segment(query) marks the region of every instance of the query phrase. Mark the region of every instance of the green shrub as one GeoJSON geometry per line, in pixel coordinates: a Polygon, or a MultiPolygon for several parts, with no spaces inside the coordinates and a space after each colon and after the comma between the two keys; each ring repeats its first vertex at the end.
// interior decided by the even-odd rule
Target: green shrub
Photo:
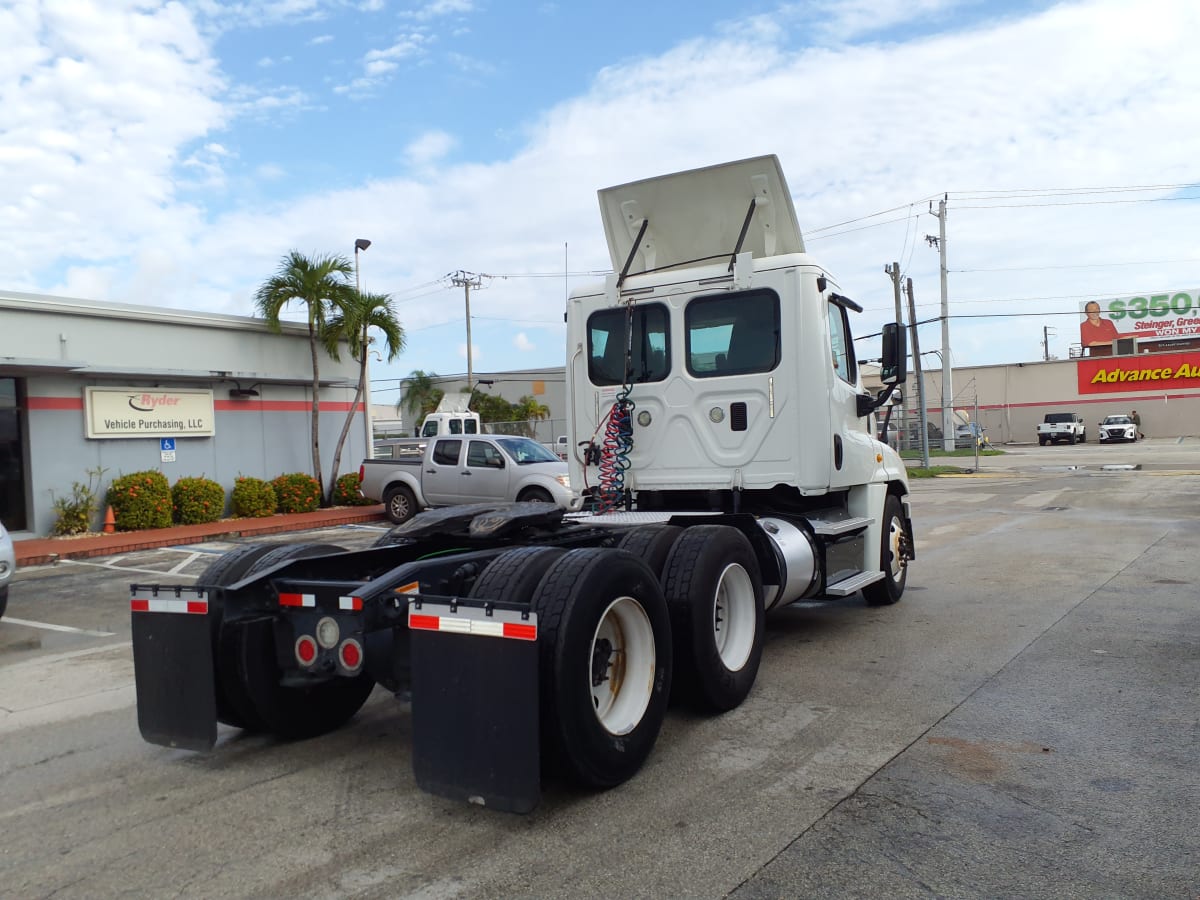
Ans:
{"type": "Polygon", "coordinates": [[[126,531],[169,527],[172,523],[172,505],[170,485],[162,471],[148,470],[118,477],[110,483],[106,502],[113,507],[116,530],[126,531]]]}
{"type": "Polygon", "coordinates": [[[267,517],[275,514],[277,505],[276,493],[270,483],[256,478],[243,476],[236,479],[231,498],[231,506],[233,514],[240,517],[267,517]]]}
{"type": "Polygon", "coordinates": [[[314,511],[319,508],[321,497],[320,485],[315,478],[304,473],[289,473],[277,477],[271,483],[276,495],[279,513],[298,513],[314,511]]]}
{"type": "Polygon", "coordinates": [[[360,481],[358,473],[349,473],[339,477],[336,482],[333,497],[333,505],[338,506],[368,505],[375,502],[359,494],[360,481]]]}
{"type": "Polygon", "coordinates": [[[219,483],[202,477],[184,477],[179,479],[172,488],[171,494],[175,522],[186,525],[219,521],[224,511],[225,503],[225,490],[219,483]]]}
{"type": "Polygon", "coordinates": [[[57,515],[52,531],[54,535],[74,535],[88,532],[96,513],[99,481],[107,469],[98,468],[85,470],[88,477],[88,483],[74,482],[70,496],[57,497],[51,488],[52,505],[57,515]]]}

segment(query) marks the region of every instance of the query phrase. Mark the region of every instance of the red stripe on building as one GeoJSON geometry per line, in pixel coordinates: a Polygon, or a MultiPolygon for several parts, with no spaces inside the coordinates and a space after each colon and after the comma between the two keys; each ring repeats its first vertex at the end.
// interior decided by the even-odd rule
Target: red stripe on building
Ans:
{"type": "MultiPolygon", "coordinates": [[[[214,408],[218,412],[311,412],[312,406],[311,401],[302,400],[290,401],[280,400],[276,401],[254,400],[214,400],[214,408]]],[[[356,404],[343,401],[325,401],[320,403],[320,411],[333,413],[340,412],[344,413],[350,410],[362,411],[363,403],[356,404]]]]}
{"type": "MultiPolygon", "coordinates": [[[[301,400],[292,401],[280,400],[276,401],[248,400],[214,400],[215,411],[228,412],[311,412],[311,401],[301,400]]],[[[31,396],[27,397],[27,408],[32,411],[84,411],[84,402],[82,398],[68,397],[31,396]]],[[[319,408],[321,412],[344,413],[354,409],[357,413],[363,410],[364,404],[341,401],[322,401],[319,408]]]]}
{"type": "Polygon", "coordinates": [[[28,396],[27,401],[28,410],[75,410],[82,411],[84,407],[83,399],[76,397],[50,397],[28,396]]]}

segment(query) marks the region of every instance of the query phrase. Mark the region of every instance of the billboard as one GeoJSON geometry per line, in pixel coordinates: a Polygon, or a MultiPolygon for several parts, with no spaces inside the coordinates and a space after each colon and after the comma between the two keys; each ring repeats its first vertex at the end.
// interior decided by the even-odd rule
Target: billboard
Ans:
{"type": "Polygon", "coordinates": [[[1200,290],[1178,290],[1166,292],[1088,301],[1081,305],[1080,343],[1085,347],[1100,345],[1106,346],[1119,337],[1161,340],[1200,337],[1200,290]]]}

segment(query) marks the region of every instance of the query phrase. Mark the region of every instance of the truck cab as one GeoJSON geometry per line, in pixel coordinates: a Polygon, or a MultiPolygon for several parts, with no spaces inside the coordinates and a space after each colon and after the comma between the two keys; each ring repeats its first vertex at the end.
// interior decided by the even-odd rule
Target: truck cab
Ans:
{"type": "MultiPolygon", "coordinates": [[[[789,500],[801,509],[815,499],[844,491],[847,507],[866,509],[868,493],[906,492],[905,469],[897,453],[870,433],[867,405],[874,400],[863,389],[852,334],[852,319],[862,308],[843,294],[830,274],[806,253],[790,195],[775,156],[671,175],[600,191],[600,204],[615,273],[602,285],[573,293],[568,307],[568,383],[572,398],[571,445],[602,442],[614,402],[623,397],[630,405],[630,446],[624,456],[623,503],[632,507],[767,508],[789,500]]],[[[572,478],[586,486],[602,482],[601,465],[571,455],[572,478]]]]}

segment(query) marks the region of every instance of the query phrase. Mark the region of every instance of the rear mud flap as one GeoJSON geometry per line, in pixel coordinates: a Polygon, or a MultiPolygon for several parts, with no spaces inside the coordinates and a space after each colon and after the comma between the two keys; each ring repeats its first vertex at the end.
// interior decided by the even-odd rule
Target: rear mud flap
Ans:
{"type": "Polygon", "coordinates": [[[139,730],[146,741],[164,746],[199,751],[211,750],[216,740],[217,728],[214,671],[207,596],[204,591],[187,587],[160,591],[134,585],[131,600],[132,634],[139,730]]]}
{"type": "Polygon", "coordinates": [[[481,601],[418,598],[411,602],[409,613],[412,666],[413,765],[417,785],[429,793],[509,812],[527,813],[540,801],[537,618],[526,609],[481,601]]]}

